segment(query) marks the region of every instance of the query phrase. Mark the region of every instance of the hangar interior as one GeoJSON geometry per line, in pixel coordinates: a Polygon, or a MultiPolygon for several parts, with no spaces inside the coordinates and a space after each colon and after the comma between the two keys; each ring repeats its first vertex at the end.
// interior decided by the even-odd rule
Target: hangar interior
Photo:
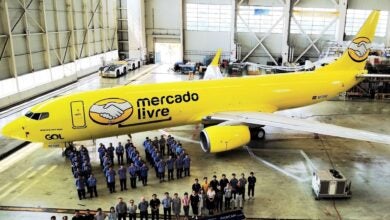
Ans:
{"type": "MultiPolygon", "coordinates": [[[[0,0],[0,128],[26,113],[32,106],[58,96],[102,88],[194,80],[202,80],[201,67],[207,66],[218,49],[222,50],[221,63],[225,64],[222,70],[226,76],[240,77],[246,75],[284,74],[286,66],[292,72],[302,69],[308,60],[314,63],[318,60],[335,57],[344,51],[372,10],[382,10],[372,46],[374,52],[368,59],[367,69],[371,73],[390,74],[390,1],[336,0],[83,0],[0,0]],[[115,78],[103,78],[99,68],[108,66],[123,59],[128,67],[115,78]]],[[[126,203],[132,198],[138,203],[144,195],[148,201],[155,192],[161,200],[165,192],[178,193],[181,198],[184,192],[190,192],[195,178],[208,177],[210,181],[215,174],[219,180],[223,172],[230,179],[232,173],[249,175],[253,171],[256,177],[255,199],[244,201],[242,211],[247,219],[389,219],[388,206],[390,199],[390,156],[389,145],[334,137],[271,127],[264,127],[267,134],[265,140],[253,140],[246,146],[218,154],[208,154],[203,152],[198,141],[202,125],[187,125],[131,134],[132,141],[144,159],[143,140],[147,137],[171,135],[180,141],[191,158],[191,176],[162,183],[151,172],[148,186],[112,194],[107,189],[104,175],[99,166],[98,143],[126,143],[129,136],[125,135],[75,142],[75,146],[86,145],[91,159],[92,169],[97,179],[98,198],[79,200],[70,161],[63,156],[64,148],[56,148],[0,136],[0,219],[48,219],[52,216],[72,216],[75,210],[95,210],[100,207],[105,211],[116,204],[118,197],[123,197],[126,203]],[[312,192],[313,172],[337,168],[352,184],[352,196],[347,199],[315,199],[312,192]]],[[[390,86],[388,78],[379,76],[365,81],[335,98],[312,106],[280,111],[280,115],[289,116],[386,134],[390,134],[390,86]]],[[[263,93],[259,87],[259,96],[263,93]]]]}

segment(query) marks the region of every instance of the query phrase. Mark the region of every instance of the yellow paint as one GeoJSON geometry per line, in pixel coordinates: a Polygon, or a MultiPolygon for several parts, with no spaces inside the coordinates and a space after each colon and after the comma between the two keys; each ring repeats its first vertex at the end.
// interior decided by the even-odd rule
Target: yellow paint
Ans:
{"type": "Polygon", "coordinates": [[[213,66],[218,66],[221,55],[221,49],[218,49],[216,54],[213,59],[210,65],[213,66]]]}
{"type": "MultiPolygon", "coordinates": [[[[141,85],[131,85],[77,93],[55,98],[35,106],[30,110],[34,113],[48,112],[50,117],[40,120],[36,120],[26,117],[21,117],[10,123],[3,128],[2,133],[6,136],[34,142],[57,143],[105,137],[188,124],[200,123],[202,118],[214,112],[239,111],[248,111],[271,112],[308,105],[327,100],[349,89],[361,81],[355,76],[364,73],[365,61],[368,55],[367,48],[368,42],[372,42],[379,16],[379,11],[373,11],[347,51],[335,62],[312,72],[304,72],[273,75],[267,75],[239,78],[228,78],[200,81],[191,81],[141,85]],[[78,103],[72,107],[73,101],[78,103]]],[[[220,49],[210,65],[216,65],[220,57],[220,49]]]]}
{"type": "MultiPolygon", "coordinates": [[[[250,139],[250,132],[248,126],[244,125],[237,125],[233,126],[213,126],[205,128],[203,132],[205,132],[209,138],[209,146],[202,146],[203,150],[207,152],[214,153],[222,152],[231,150],[249,143],[250,139]]],[[[204,145],[208,143],[200,143],[204,145]]]]}

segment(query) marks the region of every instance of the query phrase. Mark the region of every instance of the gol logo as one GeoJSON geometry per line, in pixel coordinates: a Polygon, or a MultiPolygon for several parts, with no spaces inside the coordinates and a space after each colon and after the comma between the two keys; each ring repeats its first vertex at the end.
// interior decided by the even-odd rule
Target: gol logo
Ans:
{"type": "Polygon", "coordinates": [[[131,104],[127,101],[123,99],[117,98],[109,98],[98,101],[91,106],[89,111],[89,115],[92,120],[98,124],[107,125],[117,124],[122,122],[126,120],[131,116],[133,112],[133,108],[131,104]]]}
{"type": "Polygon", "coordinates": [[[355,38],[351,43],[348,48],[348,53],[351,59],[357,62],[361,62],[366,60],[368,57],[370,49],[371,44],[370,40],[366,37],[357,37],[359,38],[355,38]]]}

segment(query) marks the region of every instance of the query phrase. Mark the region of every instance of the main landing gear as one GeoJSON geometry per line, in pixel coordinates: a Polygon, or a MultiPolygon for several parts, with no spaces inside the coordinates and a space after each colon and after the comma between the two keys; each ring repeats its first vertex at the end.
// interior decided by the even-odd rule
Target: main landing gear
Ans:
{"type": "Polygon", "coordinates": [[[264,140],[265,138],[265,134],[266,136],[265,130],[261,127],[251,127],[250,129],[251,139],[254,140],[264,140]]]}

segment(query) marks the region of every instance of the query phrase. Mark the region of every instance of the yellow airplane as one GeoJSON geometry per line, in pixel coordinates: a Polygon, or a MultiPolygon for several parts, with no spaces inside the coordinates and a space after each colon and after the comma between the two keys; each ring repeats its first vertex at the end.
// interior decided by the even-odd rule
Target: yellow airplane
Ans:
{"type": "Polygon", "coordinates": [[[246,144],[250,141],[251,137],[264,138],[263,126],[271,126],[334,136],[390,144],[390,136],[316,122],[276,115],[271,113],[280,110],[294,108],[313,104],[327,100],[349,89],[370,75],[365,70],[365,62],[369,54],[370,43],[373,39],[379,16],[379,11],[372,11],[365,23],[342,56],[334,62],[326,66],[310,72],[305,72],[237,78],[221,78],[218,72],[219,51],[206,71],[206,79],[212,72],[217,79],[142,85],[133,85],[76,93],[52,99],[33,107],[26,115],[15,120],[5,126],[2,131],[3,135],[19,139],[34,142],[42,142],[50,145],[81,140],[92,139],[183,125],[212,122],[218,124],[204,128],[200,135],[200,142],[204,151],[213,153],[230,150],[246,144]]]}

